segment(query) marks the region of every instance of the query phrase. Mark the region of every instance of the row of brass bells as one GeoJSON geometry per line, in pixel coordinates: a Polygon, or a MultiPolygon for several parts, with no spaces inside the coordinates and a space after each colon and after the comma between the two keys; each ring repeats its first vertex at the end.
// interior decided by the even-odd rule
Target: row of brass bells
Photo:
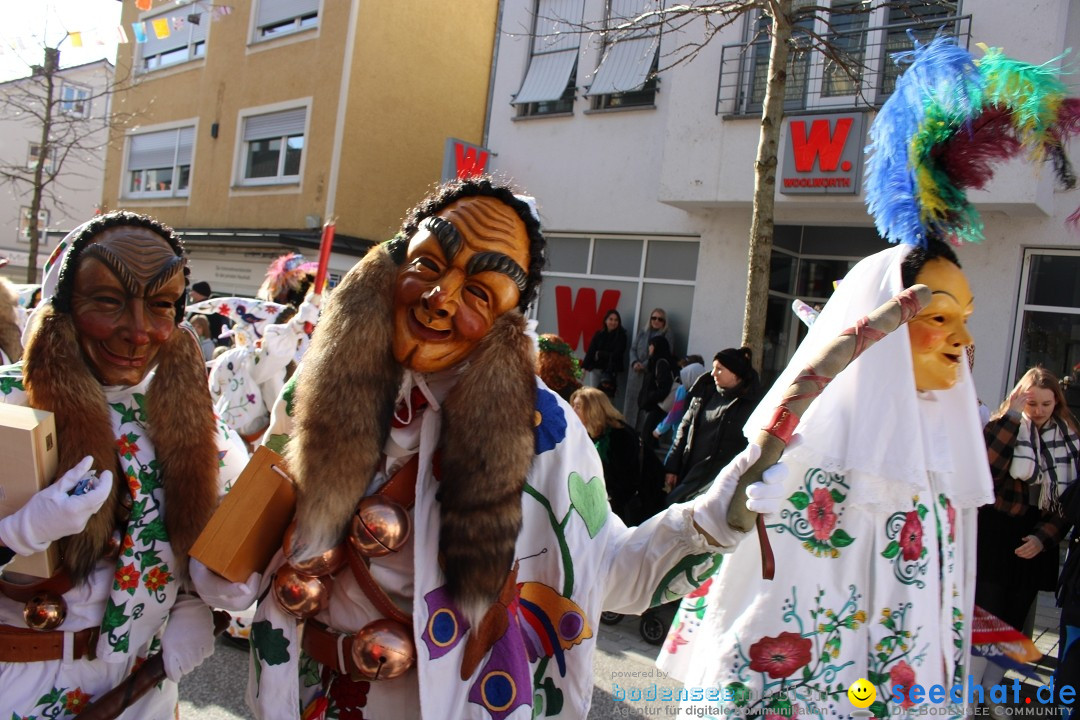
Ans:
{"type": "Polygon", "coordinates": [[[39,631],[51,631],[60,626],[66,618],[67,606],[62,596],[53,592],[46,591],[35,595],[25,603],[23,611],[23,618],[27,627],[39,631]]]}
{"type": "Polygon", "coordinates": [[[349,537],[349,543],[361,557],[381,557],[400,550],[406,543],[411,533],[411,520],[407,510],[400,504],[390,498],[380,495],[372,495],[362,499],[358,505],[351,522],[349,537]]]}
{"type": "MultiPolygon", "coordinates": [[[[277,571],[273,580],[273,594],[280,607],[290,614],[300,619],[305,619],[315,615],[327,607],[331,588],[330,575],[342,567],[345,561],[345,557],[341,547],[337,547],[305,561],[295,562],[291,560],[277,571]]],[[[286,557],[292,554],[292,541],[295,522],[287,528],[283,541],[283,549],[286,557]]]]}
{"type": "Polygon", "coordinates": [[[416,648],[410,630],[396,620],[382,618],[367,624],[353,636],[350,655],[359,675],[366,680],[385,680],[395,678],[405,673],[416,663],[416,648]]]}

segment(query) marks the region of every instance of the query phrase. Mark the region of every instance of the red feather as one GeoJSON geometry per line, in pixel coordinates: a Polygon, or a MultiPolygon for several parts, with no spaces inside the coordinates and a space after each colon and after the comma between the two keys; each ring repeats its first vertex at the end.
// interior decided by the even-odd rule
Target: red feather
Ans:
{"type": "Polygon", "coordinates": [[[938,146],[934,152],[939,165],[958,188],[969,188],[984,189],[993,176],[993,164],[1013,157],[1020,153],[1021,145],[1007,111],[996,107],[987,109],[972,122],[970,129],[962,129],[953,134],[948,141],[938,146]]]}

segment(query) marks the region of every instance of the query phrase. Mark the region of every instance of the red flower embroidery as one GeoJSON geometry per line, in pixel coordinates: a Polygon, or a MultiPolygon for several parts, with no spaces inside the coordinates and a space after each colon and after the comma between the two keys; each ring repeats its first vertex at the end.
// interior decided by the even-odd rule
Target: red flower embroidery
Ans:
{"type": "Polygon", "coordinates": [[[890,679],[889,686],[892,687],[899,685],[904,688],[904,695],[905,699],[901,705],[902,708],[906,709],[916,704],[907,697],[907,693],[915,683],[916,677],[914,669],[904,661],[900,661],[890,669],[889,674],[890,679]]]}
{"type": "Polygon", "coordinates": [[[949,524],[949,529],[948,538],[950,542],[955,541],[955,532],[956,512],[955,508],[950,501],[946,500],[948,524],[949,524]]]}
{"type": "Polygon", "coordinates": [[[823,488],[813,490],[813,499],[808,508],[808,519],[813,529],[815,538],[820,541],[828,541],[837,523],[837,516],[834,511],[834,501],[829,491],[823,488]]]}
{"type": "Polygon", "coordinates": [[[231,309],[228,304],[222,303],[217,310],[217,314],[219,314],[228,317],[231,313],[231,309]]]}
{"type": "Polygon", "coordinates": [[[697,588],[686,596],[686,597],[690,598],[703,597],[707,594],[708,590],[711,585],[713,579],[711,576],[697,588]]]}
{"type": "Polygon", "coordinates": [[[667,652],[672,653],[676,653],[681,645],[687,644],[688,640],[683,636],[682,631],[685,625],[684,623],[680,623],[675,632],[669,635],[670,641],[667,648],[667,652]]]}
{"type": "Polygon", "coordinates": [[[810,640],[792,632],[784,632],[776,637],[765,637],[750,647],[749,654],[751,659],[750,668],[758,672],[765,672],[772,678],[786,678],[810,662],[812,644],[810,640]]]}
{"type": "Polygon", "coordinates": [[[904,560],[911,561],[917,560],[921,555],[923,548],[923,527],[917,511],[911,511],[906,514],[906,518],[899,537],[899,543],[902,549],[902,556],[904,560]]]}
{"type": "Polygon", "coordinates": [[[335,679],[331,686],[328,694],[338,709],[340,720],[363,720],[364,716],[362,708],[366,706],[367,695],[371,683],[367,681],[353,681],[346,676],[340,676],[335,679]]]}
{"type": "Polygon", "coordinates": [[[117,445],[119,454],[124,457],[130,457],[139,450],[137,444],[129,439],[127,435],[122,435],[117,440],[117,445]]]}
{"type": "Polygon", "coordinates": [[[148,590],[155,591],[161,588],[172,580],[172,576],[167,570],[163,570],[159,567],[153,567],[144,575],[144,584],[148,590]]]}
{"type": "Polygon", "coordinates": [[[139,580],[140,573],[135,569],[134,564],[129,564],[117,570],[114,577],[115,581],[115,589],[124,591],[131,590],[137,587],[139,580]]]}
{"type": "Polygon", "coordinates": [[[127,480],[130,492],[133,497],[137,495],[141,487],[141,484],[136,476],[132,475],[128,475],[127,480]]]}
{"type": "Polygon", "coordinates": [[[123,540],[122,544],[121,553],[125,556],[129,556],[133,553],[133,549],[134,545],[133,539],[130,534],[125,534],[123,540]]]}
{"type": "Polygon", "coordinates": [[[65,710],[72,714],[78,714],[84,709],[91,699],[90,695],[84,692],[79,687],[64,695],[63,702],[65,710]]]}

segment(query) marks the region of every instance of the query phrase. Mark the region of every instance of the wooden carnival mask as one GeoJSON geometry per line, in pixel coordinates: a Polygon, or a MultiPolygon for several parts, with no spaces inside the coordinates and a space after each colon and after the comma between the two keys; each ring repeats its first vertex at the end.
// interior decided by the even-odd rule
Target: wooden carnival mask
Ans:
{"type": "Polygon", "coordinates": [[[464,360],[487,333],[496,318],[517,306],[529,263],[529,240],[525,224],[513,209],[495,197],[479,196],[460,199],[423,221],[409,242],[406,259],[395,281],[393,354],[397,361],[414,371],[428,373],[447,369],[464,360]]]}
{"type": "Polygon", "coordinates": [[[974,301],[971,289],[961,269],[951,261],[939,257],[927,261],[916,276],[916,282],[927,285],[933,293],[931,302],[908,325],[916,388],[921,391],[949,389],[959,380],[960,364],[966,362],[965,347],[973,342],[966,323],[974,308],[974,301]]]}

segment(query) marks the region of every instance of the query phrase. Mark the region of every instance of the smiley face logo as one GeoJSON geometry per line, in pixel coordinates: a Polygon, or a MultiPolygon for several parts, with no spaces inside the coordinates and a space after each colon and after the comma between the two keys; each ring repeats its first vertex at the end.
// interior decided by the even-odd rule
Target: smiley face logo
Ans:
{"type": "Polygon", "coordinates": [[[864,678],[860,678],[850,686],[847,693],[850,702],[857,708],[866,708],[876,700],[876,690],[874,686],[864,678]]]}

